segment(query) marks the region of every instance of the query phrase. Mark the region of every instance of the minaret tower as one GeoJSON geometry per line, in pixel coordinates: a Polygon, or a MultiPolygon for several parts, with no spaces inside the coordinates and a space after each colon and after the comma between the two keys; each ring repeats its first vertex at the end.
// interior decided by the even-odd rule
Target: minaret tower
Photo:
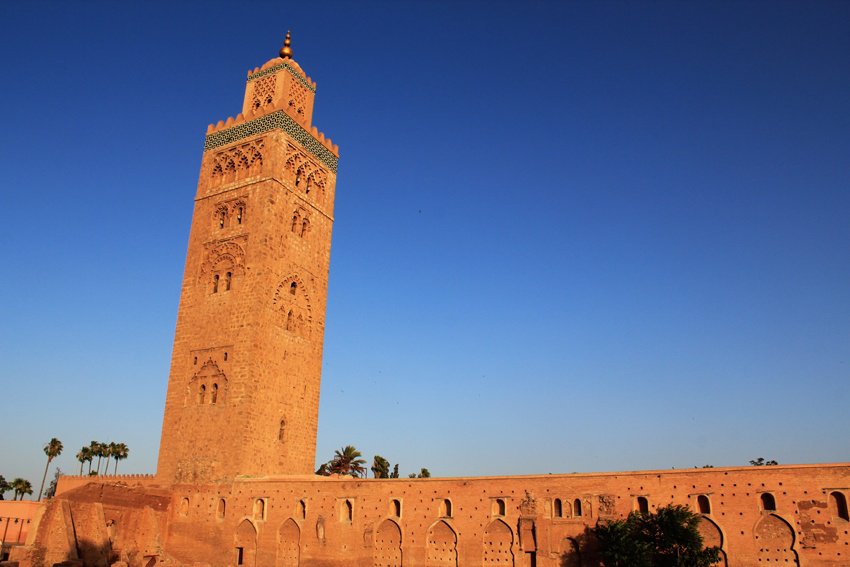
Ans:
{"type": "Polygon", "coordinates": [[[195,203],[175,334],[158,465],[158,476],[168,482],[220,481],[242,475],[309,474],[314,470],[324,327],[338,149],[311,125],[316,85],[293,59],[289,32],[279,56],[248,72],[242,112],[236,117],[208,127],[195,203]]]}

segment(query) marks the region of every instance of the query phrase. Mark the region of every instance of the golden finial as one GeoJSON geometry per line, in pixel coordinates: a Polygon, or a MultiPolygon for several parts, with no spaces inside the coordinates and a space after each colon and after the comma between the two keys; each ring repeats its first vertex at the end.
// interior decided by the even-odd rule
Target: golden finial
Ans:
{"type": "Polygon", "coordinates": [[[286,59],[291,59],[293,55],[293,51],[291,47],[291,34],[288,30],[284,42],[284,46],[280,50],[279,54],[281,58],[286,59]]]}

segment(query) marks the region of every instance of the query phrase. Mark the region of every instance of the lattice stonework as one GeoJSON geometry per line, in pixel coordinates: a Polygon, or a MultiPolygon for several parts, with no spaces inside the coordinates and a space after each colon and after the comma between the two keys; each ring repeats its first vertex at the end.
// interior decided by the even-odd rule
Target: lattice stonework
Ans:
{"type": "Polygon", "coordinates": [[[290,87],[290,90],[288,104],[297,114],[304,115],[306,104],[306,89],[302,86],[293,82],[290,87]]]}
{"type": "Polygon", "coordinates": [[[261,172],[263,161],[264,140],[260,138],[233,148],[218,152],[213,156],[210,174],[213,180],[221,182],[230,181],[248,174],[256,174],[261,172]]]}
{"type": "Polygon", "coordinates": [[[252,95],[252,109],[256,110],[270,105],[273,103],[276,84],[276,75],[271,75],[254,81],[252,95]]]}
{"type": "Polygon", "coordinates": [[[287,63],[283,61],[283,63],[276,65],[264,70],[259,71],[248,76],[247,80],[250,81],[256,80],[262,77],[273,74],[282,69],[286,69],[294,78],[306,88],[315,94],[315,86],[309,83],[304,76],[287,63]]]}
{"type": "Polygon", "coordinates": [[[332,172],[337,173],[338,158],[284,111],[276,111],[263,116],[208,135],[206,136],[204,150],[208,151],[240,140],[276,129],[282,130],[290,136],[309,152],[329,168],[332,172]]]}

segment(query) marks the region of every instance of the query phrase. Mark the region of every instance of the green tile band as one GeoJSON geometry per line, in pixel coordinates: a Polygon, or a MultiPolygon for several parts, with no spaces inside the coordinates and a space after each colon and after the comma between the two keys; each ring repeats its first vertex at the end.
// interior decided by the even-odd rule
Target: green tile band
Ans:
{"type": "Polygon", "coordinates": [[[268,114],[207,135],[205,140],[204,151],[213,149],[262,133],[277,129],[282,130],[294,139],[304,148],[330,169],[333,173],[337,173],[338,157],[329,150],[287,114],[283,111],[279,110],[268,114]]]}

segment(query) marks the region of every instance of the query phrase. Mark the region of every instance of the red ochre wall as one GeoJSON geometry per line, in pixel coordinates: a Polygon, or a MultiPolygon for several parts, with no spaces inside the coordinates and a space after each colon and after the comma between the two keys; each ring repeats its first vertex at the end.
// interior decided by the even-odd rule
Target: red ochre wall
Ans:
{"type": "MultiPolygon", "coordinates": [[[[780,564],[835,567],[850,565],[850,525],[836,506],[836,497],[850,498],[850,464],[833,464],[535,476],[374,480],[305,476],[246,478],[220,484],[178,485],[157,492],[171,501],[149,524],[164,526],[149,532],[145,545],[180,563],[218,566],[237,565],[237,548],[242,547],[243,565],[260,567],[283,565],[341,566],[394,565],[531,565],[532,553],[537,566],[591,565],[593,549],[581,535],[601,519],[621,518],[637,508],[639,496],[646,499],[650,511],[667,504],[685,504],[698,511],[700,494],[708,499],[710,508],[700,526],[708,544],[721,545],[729,566],[780,564]],[[775,510],[764,510],[764,493],[775,499],[775,510]],[[581,516],[574,507],[576,498],[581,502],[581,516]],[[577,541],[584,563],[574,550],[577,541]],[[560,517],[554,499],[560,499],[560,517]]],[[[72,510],[89,500],[103,502],[104,519],[113,525],[112,541],[122,541],[121,522],[139,526],[125,510],[134,507],[131,497],[106,499],[89,486],[65,492],[55,500],[68,499],[72,510]]],[[[140,485],[135,489],[138,499],[158,490],[140,485]]],[[[118,555],[132,551],[112,546],[118,555]]]]}

